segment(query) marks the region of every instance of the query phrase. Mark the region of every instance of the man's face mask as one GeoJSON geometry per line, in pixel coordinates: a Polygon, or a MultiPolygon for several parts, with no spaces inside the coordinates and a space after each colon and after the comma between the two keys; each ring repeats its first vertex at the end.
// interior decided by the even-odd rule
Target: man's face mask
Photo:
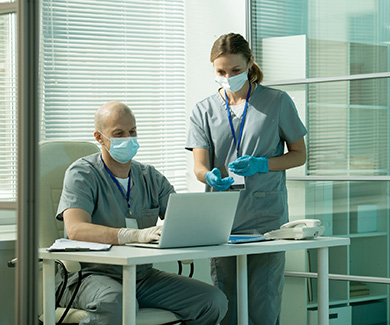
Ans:
{"type": "Polygon", "coordinates": [[[125,137],[113,138],[109,138],[100,131],[99,132],[111,142],[110,151],[105,147],[113,159],[122,164],[129,162],[136,155],[139,145],[137,141],[137,137],[125,137]]]}

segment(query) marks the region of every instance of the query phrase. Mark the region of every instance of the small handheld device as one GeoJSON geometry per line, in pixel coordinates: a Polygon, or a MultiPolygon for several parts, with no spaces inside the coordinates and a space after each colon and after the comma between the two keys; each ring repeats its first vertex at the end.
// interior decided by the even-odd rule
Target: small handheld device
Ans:
{"type": "Polygon", "coordinates": [[[325,227],[321,225],[321,221],[318,219],[301,219],[292,221],[282,225],[279,230],[274,230],[264,234],[265,239],[293,239],[297,240],[304,239],[313,239],[323,234],[325,230],[325,227]]]}
{"type": "Polygon", "coordinates": [[[229,170],[228,173],[229,173],[229,177],[231,177],[234,179],[234,183],[229,187],[233,190],[239,191],[240,190],[245,190],[245,177],[243,176],[238,175],[234,173],[229,170]]]}

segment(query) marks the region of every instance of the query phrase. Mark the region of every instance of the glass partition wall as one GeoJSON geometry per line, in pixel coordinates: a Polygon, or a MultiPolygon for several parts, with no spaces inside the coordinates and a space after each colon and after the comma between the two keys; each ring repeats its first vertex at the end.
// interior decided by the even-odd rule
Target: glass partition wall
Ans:
{"type": "MultiPolygon", "coordinates": [[[[261,66],[265,76],[263,84],[286,91],[294,100],[301,118],[306,123],[307,165],[287,171],[288,179],[290,219],[311,218],[321,219],[326,228],[325,235],[348,237],[352,240],[350,247],[335,248],[330,250],[330,300],[331,314],[337,314],[343,324],[389,324],[389,285],[390,281],[389,232],[390,146],[389,142],[390,128],[389,80],[390,48],[390,2],[383,0],[375,1],[353,0],[344,1],[312,0],[289,1],[251,0],[251,41],[256,61],[261,66]]],[[[282,316],[290,324],[316,324],[316,279],[306,272],[316,272],[316,256],[314,251],[288,254],[286,285],[282,316]],[[296,290],[303,285],[306,290],[296,290]]]]}

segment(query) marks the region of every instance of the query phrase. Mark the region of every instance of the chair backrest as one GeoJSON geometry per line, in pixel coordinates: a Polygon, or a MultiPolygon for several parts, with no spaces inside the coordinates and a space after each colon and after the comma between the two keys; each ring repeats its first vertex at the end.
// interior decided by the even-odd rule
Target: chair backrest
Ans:
{"type": "Polygon", "coordinates": [[[99,147],[93,143],[84,141],[67,141],[56,140],[52,141],[44,141],[39,144],[40,174],[39,213],[39,247],[48,247],[57,239],[63,237],[64,232],[63,223],[56,220],[55,217],[62,189],[65,172],[68,167],[77,159],[100,151],[99,147]]]}

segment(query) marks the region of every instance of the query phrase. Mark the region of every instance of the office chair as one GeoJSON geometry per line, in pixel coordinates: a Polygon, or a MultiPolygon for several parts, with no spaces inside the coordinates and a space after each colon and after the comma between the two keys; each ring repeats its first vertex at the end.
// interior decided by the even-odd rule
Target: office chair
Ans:
{"type": "MultiPolygon", "coordinates": [[[[55,240],[64,236],[63,222],[57,221],[55,217],[61,194],[63,181],[66,169],[77,159],[100,151],[101,150],[93,143],[82,141],[44,141],[39,144],[40,164],[40,179],[39,224],[39,247],[48,247],[52,245],[55,240]]],[[[137,317],[137,325],[151,325],[174,324],[180,324],[180,320],[172,313],[166,310],[154,308],[140,308],[137,317]]],[[[68,307],[66,308],[57,307],[56,312],[56,322],[65,323],[78,324],[82,318],[86,317],[86,311],[68,307]]],[[[81,272],[80,264],[76,262],[62,261],[58,261],[58,264],[68,272],[81,272]]],[[[43,320],[42,289],[39,294],[40,298],[39,315],[43,320]]]]}

